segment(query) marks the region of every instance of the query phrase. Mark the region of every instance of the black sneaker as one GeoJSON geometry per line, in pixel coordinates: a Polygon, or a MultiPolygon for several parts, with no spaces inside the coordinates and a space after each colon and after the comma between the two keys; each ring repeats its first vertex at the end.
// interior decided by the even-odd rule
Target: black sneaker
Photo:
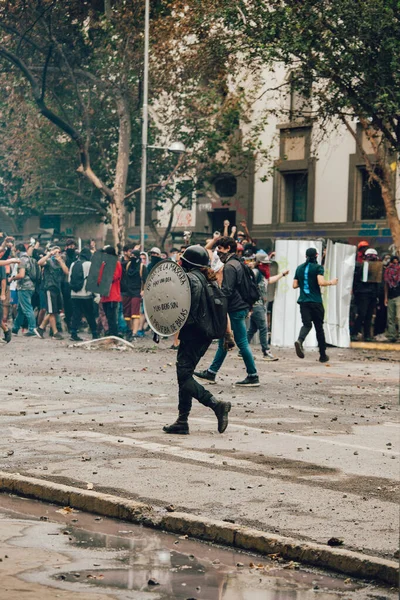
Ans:
{"type": "Polygon", "coordinates": [[[57,332],[57,333],[53,335],[53,339],[59,340],[63,340],[64,339],[60,332],[57,332]]]}
{"type": "Polygon", "coordinates": [[[163,427],[163,431],[166,433],[171,434],[188,435],[189,433],[189,426],[187,421],[181,421],[177,420],[176,422],[168,426],[168,425],[163,427]]]}
{"type": "Polygon", "coordinates": [[[4,332],[4,339],[6,343],[8,343],[10,342],[12,338],[12,334],[10,330],[8,328],[8,330],[4,332]]]}
{"type": "Polygon", "coordinates": [[[297,340],[294,345],[296,353],[299,358],[304,359],[305,355],[302,342],[299,340],[297,340]]]}
{"type": "Polygon", "coordinates": [[[207,369],[203,371],[195,372],[194,375],[196,377],[207,381],[211,384],[215,384],[216,382],[215,383],[216,374],[211,372],[207,369]]]}
{"type": "Polygon", "coordinates": [[[24,336],[25,337],[34,337],[36,335],[34,331],[29,331],[25,333],[24,336]]]}
{"type": "Polygon", "coordinates": [[[329,361],[329,356],[325,354],[326,355],[321,355],[319,359],[319,362],[324,363],[330,362],[329,361]]]}
{"type": "Polygon", "coordinates": [[[259,379],[258,375],[247,375],[245,379],[236,383],[235,385],[237,386],[248,387],[256,387],[260,386],[259,379]]]}
{"type": "Polygon", "coordinates": [[[77,335],[71,335],[70,340],[73,341],[80,342],[85,341],[77,335]]]}
{"type": "Polygon", "coordinates": [[[231,403],[223,401],[217,401],[217,405],[215,406],[214,411],[217,417],[218,423],[218,432],[223,433],[226,429],[228,425],[228,415],[231,409],[231,403]]]}
{"type": "Polygon", "coordinates": [[[44,337],[44,329],[40,328],[41,327],[36,327],[34,330],[35,334],[40,338],[43,339],[44,337]]]}
{"type": "Polygon", "coordinates": [[[12,334],[14,335],[18,335],[18,330],[12,329],[12,334]]]}

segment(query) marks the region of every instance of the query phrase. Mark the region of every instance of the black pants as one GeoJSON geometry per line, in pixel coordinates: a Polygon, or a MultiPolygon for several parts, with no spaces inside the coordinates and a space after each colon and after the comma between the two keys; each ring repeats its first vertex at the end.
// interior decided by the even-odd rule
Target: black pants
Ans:
{"type": "Polygon", "coordinates": [[[117,316],[118,302],[103,302],[103,309],[107,319],[108,325],[108,335],[113,336],[118,336],[118,327],[117,316]]]}
{"type": "Polygon", "coordinates": [[[72,308],[71,289],[69,283],[66,281],[64,281],[61,286],[61,290],[63,302],[65,321],[68,331],[71,329],[72,313],[72,308]]]}
{"type": "Polygon", "coordinates": [[[76,335],[78,331],[81,322],[82,314],[86,318],[92,335],[96,334],[97,327],[96,322],[94,311],[94,302],[92,298],[71,298],[72,306],[71,333],[76,335]]]}
{"type": "Polygon", "coordinates": [[[355,302],[357,310],[357,317],[355,322],[353,331],[353,335],[357,335],[363,327],[364,339],[371,338],[371,328],[372,318],[376,304],[376,295],[371,296],[368,294],[356,294],[355,297],[355,302]]]}
{"type": "Polygon", "coordinates": [[[204,355],[211,344],[211,340],[206,340],[200,341],[192,339],[193,340],[180,340],[176,365],[179,390],[179,402],[178,407],[179,411],[179,415],[189,415],[192,405],[192,398],[196,398],[201,403],[206,406],[212,406],[214,398],[211,393],[193,378],[193,374],[198,363],[204,355]]]}
{"type": "Polygon", "coordinates": [[[326,342],[323,328],[324,314],[324,308],[322,303],[314,302],[303,302],[299,304],[303,325],[300,331],[298,339],[303,342],[312,328],[312,324],[314,324],[320,354],[324,356],[326,349],[326,342]]]}

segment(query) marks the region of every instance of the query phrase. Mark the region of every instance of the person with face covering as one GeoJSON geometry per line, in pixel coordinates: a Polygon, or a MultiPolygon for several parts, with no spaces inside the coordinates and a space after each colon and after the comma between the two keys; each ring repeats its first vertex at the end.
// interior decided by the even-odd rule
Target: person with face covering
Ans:
{"type": "Polygon", "coordinates": [[[395,343],[400,332],[400,266],[398,256],[392,256],[389,264],[384,273],[385,295],[384,301],[388,311],[388,325],[387,329],[388,340],[395,343]]]}
{"type": "Polygon", "coordinates": [[[385,296],[384,289],[385,286],[384,281],[384,274],[386,270],[390,263],[391,256],[392,255],[388,252],[381,254],[382,268],[383,273],[382,277],[382,281],[378,285],[378,299],[374,324],[374,335],[376,341],[388,341],[384,333],[386,329],[387,321],[387,307],[384,301],[385,296]]]}
{"type": "Polygon", "coordinates": [[[326,353],[326,342],[323,328],[324,316],[324,309],[320,287],[337,285],[339,279],[335,278],[329,281],[324,279],[324,267],[318,264],[317,260],[318,256],[318,251],[314,248],[308,248],[306,252],[306,262],[298,266],[295,273],[293,284],[293,289],[300,289],[300,294],[298,300],[303,325],[302,326],[298,338],[295,343],[295,348],[297,356],[303,359],[305,356],[303,345],[304,341],[314,325],[316,333],[320,356],[319,361],[323,363],[328,362],[329,358],[326,353]]]}
{"type": "Polygon", "coordinates": [[[86,290],[86,283],[90,271],[92,254],[90,248],[83,248],[77,260],[70,265],[68,281],[71,287],[72,316],[71,323],[71,340],[76,341],[83,341],[78,335],[79,327],[81,323],[82,315],[85,317],[90,329],[93,339],[97,339],[97,332],[94,301],[93,293],[86,290]],[[81,276],[77,286],[74,285],[75,274],[77,271],[81,276]],[[82,287],[78,289],[81,284],[82,282],[82,287]]]}
{"type": "Polygon", "coordinates": [[[374,262],[379,260],[378,254],[376,250],[372,248],[368,248],[365,252],[364,257],[364,262],[357,263],[355,268],[353,284],[353,288],[354,300],[357,312],[357,316],[353,328],[351,337],[352,341],[357,341],[359,335],[363,330],[363,341],[372,341],[371,332],[372,318],[377,305],[377,301],[379,290],[379,284],[374,281],[363,281],[364,263],[365,261],[374,262]]]}
{"type": "Polygon", "coordinates": [[[127,247],[126,252],[124,247],[124,260],[121,262],[122,268],[121,291],[122,295],[123,313],[128,329],[127,339],[130,341],[137,337],[141,317],[140,308],[142,295],[147,275],[147,268],[142,264],[139,250],[132,250],[127,247]]]}
{"type": "Polygon", "coordinates": [[[150,273],[153,268],[160,262],[163,260],[161,256],[161,251],[158,247],[153,247],[150,251],[150,259],[148,267],[148,273],[150,273]]]}
{"type": "MultiPolygon", "coordinates": [[[[247,336],[246,319],[251,308],[250,302],[241,295],[240,286],[243,276],[243,268],[240,260],[236,253],[237,249],[237,243],[232,237],[222,237],[216,240],[218,256],[224,265],[222,283],[222,290],[228,301],[228,313],[235,342],[246,367],[247,375],[245,379],[235,383],[243,387],[258,387],[260,383],[253,355],[248,342],[247,336]]],[[[224,337],[219,342],[217,352],[212,363],[207,370],[195,372],[196,376],[207,381],[211,384],[215,383],[216,376],[226,357],[228,351],[226,347],[224,337]]]]}
{"type": "Polygon", "coordinates": [[[189,280],[191,296],[191,305],[188,319],[179,333],[180,344],[177,355],[177,377],[179,389],[178,418],[174,423],[163,428],[164,432],[171,434],[189,434],[188,418],[191,410],[193,398],[197,399],[201,404],[211,409],[217,418],[218,432],[223,433],[228,425],[228,415],[231,409],[231,403],[216,399],[212,394],[193,378],[195,368],[210,346],[212,340],[205,336],[203,331],[198,324],[198,319],[202,304],[203,284],[215,282],[215,275],[209,267],[209,259],[208,252],[202,247],[198,245],[188,246],[183,254],[180,264],[186,272],[189,280]]]}
{"type": "MultiPolygon", "coordinates": [[[[122,276],[122,267],[119,261],[116,264],[111,287],[108,296],[101,296],[101,301],[108,325],[108,330],[107,335],[112,336],[118,336],[118,321],[117,317],[118,305],[121,300],[121,295],[120,284],[122,276]]],[[[116,256],[115,248],[111,246],[106,246],[103,250],[105,253],[116,256]]]]}
{"type": "MultiPolygon", "coordinates": [[[[64,314],[65,321],[68,331],[71,331],[72,310],[71,291],[68,280],[68,276],[66,276],[62,279],[61,286],[61,291],[63,300],[64,314]]],[[[77,247],[75,241],[72,239],[67,239],[65,246],[65,252],[63,256],[63,259],[68,269],[69,270],[73,262],[77,260],[78,256],[77,247]]]]}

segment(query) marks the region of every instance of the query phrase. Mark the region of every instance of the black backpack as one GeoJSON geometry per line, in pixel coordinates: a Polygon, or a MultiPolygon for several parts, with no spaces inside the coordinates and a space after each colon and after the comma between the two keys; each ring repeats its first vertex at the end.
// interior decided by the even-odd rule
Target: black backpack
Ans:
{"type": "Polygon", "coordinates": [[[197,327],[201,330],[205,337],[209,339],[220,339],[225,335],[227,328],[227,300],[217,283],[208,281],[202,273],[198,271],[190,271],[202,283],[203,291],[199,306],[199,311],[195,318],[197,327]]]}
{"type": "Polygon", "coordinates": [[[29,257],[29,265],[27,273],[32,282],[37,286],[40,284],[41,280],[41,269],[35,259],[31,257],[29,257]]]}
{"type": "Polygon", "coordinates": [[[240,262],[242,272],[238,282],[239,292],[243,300],[251,306],[260,299],[260,294],[258,286],[255,275],[253,271],[249,266],[242,262],[240,262]]]}
{"type": "Polygon", "coordinates": [[[73,292],[77,293],[82,290],[85,280],[84,274],[83,265],[81,260],[77,260],[72,267],[70,281],[70,287],[73,292]]]}

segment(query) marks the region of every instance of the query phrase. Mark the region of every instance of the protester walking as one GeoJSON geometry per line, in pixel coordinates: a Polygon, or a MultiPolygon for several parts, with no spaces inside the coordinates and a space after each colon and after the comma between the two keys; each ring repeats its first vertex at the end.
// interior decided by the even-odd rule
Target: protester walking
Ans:
{"type": "MultiPolygon", "coordinates": [[[[213,339],[204,331],[204,325],[212,317],[207,311],[207,303],[204,299],[205,286],[209,284],[217,286],[214,272],[208,267],[209,263],[208,252],[202,247],[197,245],[187,247],[181,259],[181,265],[186,272],[189,280],[191,295],[191,306],[189,316],[185,324],[179,332],[180,343],[177,355],[177,376],[179,389],[178,418],[173,424],[162,428],[166,433],[175,434],[189,434],[188,418],[192,407],[192,398],[196,398],[199,402],[212,409],[217,418],[219,433],[223,433],[228,425],[228,414],[231,409],[231,403],[216,399],[212,394],[193,378],[195,368],[208,349],[213,339]]],[[[226,311],[225,313],[225,327],[226,325],[226,311]]]]}
{"type": "MultiPolygon", "coordinates": [[[[237,244],[233,238],[222,237],[216,242],[219,259],[224,263],[222,286],[222,290],[228,301],[228,313],[235,341],[246,367],[247,375],[245,379],[236,383],[236,385],[246,387],[255,387],[260,385],[259,378],[253,355],[248,342],[247,334],[246,319],[252,306],[251,300],[245,297],[245,291],[244,280],[245,276],[244,269],[249,267],[242,264],[236,254],[237,244]]],[[[224,338],[220,338],[218,345],[218,349],[213,361],[209,368],[195,373],[197,377],[207,380],[211,384],[215,383],[216,376],[226,357],[228,352],[224,338]]]]}
{"type": "Polygon", "coordinates": [[[293,282],[293,289],[300,289],[300,293],[298,301],[303,324],[300,331],[297,341],[295,343],[295,348],[297,356],[303,359],[305,355],[303,344],[314,323],[320,355],[319,361],[323,363],[328,362],[329,358],[326,352],[326,344],[323,326],[324,316],[324,309],[320,287],[337,285],[338,279],[324,280],[324,267],[318,264],[317,260],[318,254],[316,248],[308,248],[306,251],[306,262],[298,266],[296,270],[293,282]]]}

